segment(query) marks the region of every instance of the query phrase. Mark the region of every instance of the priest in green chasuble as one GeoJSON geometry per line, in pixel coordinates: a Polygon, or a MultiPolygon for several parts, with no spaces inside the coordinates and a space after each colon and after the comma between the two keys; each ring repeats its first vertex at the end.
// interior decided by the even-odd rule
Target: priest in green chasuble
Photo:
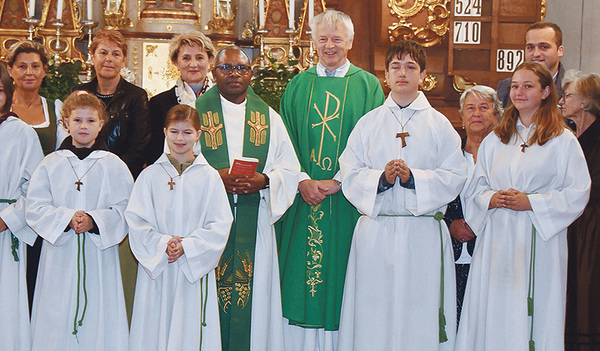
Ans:
{"type": "Polygon", "coordinates": [[[385,98],[380,84],[375,76],[351,64],[347,58],[348,51],[352,48],[354,28],[350,17],[338,11],[328,10],[314,17],[310,23],[313,38],[319,59],[318,65],[296,76],[288,85],[281,101],[281,112],[302,168],[298,188],[299,192],[291,208],[278,225],[279,255],[281,275],[284,323],[284,334],[286,350],[297,351],[314,350],[327,351],[336,350],[343,286],[353,229],[359,215],[352,205],[342,196],[339,172],[338,157],[345,148],[348,136],[361,116],[382,104],[385,98]]]}
{"type": "Polygon", "coordinates": [[[253,92],[249,86],[252,75],[249,58],[239,47],[231,46],[223,49],[217,54],[213,74],[217,84],[197,99],[196,105],[201,121],[203,134],[200,140],[202,153],[210,165],[218,171],[228,194],[234,220],[227,244],[216,270],[217,288],[220,315],[222,350],[280,351],[284,349],[283,342],[281,298],[274,224],[285,212],[292,203],[296,192],[300,167],[290,140],[280,116],[253,92]],[[243,157],[257,158],[258,164],[253,176],[241,176],[229,171],[231,163],[243,157]]]}

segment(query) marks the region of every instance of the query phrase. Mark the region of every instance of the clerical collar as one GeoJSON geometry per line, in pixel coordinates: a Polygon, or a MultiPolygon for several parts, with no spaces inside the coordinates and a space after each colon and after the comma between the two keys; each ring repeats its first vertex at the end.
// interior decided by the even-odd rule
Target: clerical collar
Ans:
{"type": "Polygon", "coordinates": [[[318,77],[344,77],[347,73],[350,67],[350,61],[346,58],[346,62],[341,66],[337,68],[332,71],[330,71],[323,66],[320,62],[318,63],[316,68],[318,77]]]}
{"type": "Polygon", "coordinates": [[[406,106],[402,106],[402,105],[396,103],[396,104],[401,110],[407,108],[412,105],[413,102],[417,100],[418,96],[417,94],[417,97],[408,104],[406,106]]]}
{"type": "Polygon", "coordinates": [[[58,149],[59,150],[69,150],[72,152],[81,160],[85,159],[88,156],[95,150],[101,150],[108,151],[108,150],[104,142],[98,139],[97,138],[91,148],[78,148],[73,145],[72,138],[71,136],[67,136],[63,141],[58,149]]]}

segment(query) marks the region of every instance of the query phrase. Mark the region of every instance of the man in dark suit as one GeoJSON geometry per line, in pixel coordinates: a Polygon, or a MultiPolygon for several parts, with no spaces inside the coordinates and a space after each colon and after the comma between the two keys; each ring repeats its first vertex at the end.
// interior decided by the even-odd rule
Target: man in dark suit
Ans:
{"type": "MultiPolygon", "coordinates": [[[[525,50],[525,58],[526,62],[535,61],[547,67],[553,76],[558,96],[562,95],[561,85],[565,70],[560,60],[564,53],[564,48],[562,45],[562,32],[559,26],[550,22],[538,22],[531,25],[525,34],[525,39],[526,43],[525,50]]],[[[499,82],[497,90],[498,96],[505,108],[507,104],[509,97],[511,78],[507,78],[499,82]]]]}

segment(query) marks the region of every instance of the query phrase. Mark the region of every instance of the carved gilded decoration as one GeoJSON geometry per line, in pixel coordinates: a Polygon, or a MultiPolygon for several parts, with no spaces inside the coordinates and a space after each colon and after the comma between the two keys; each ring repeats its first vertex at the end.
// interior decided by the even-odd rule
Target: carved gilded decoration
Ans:
{"type": "MultiPolygon", "coordinates": [[[[64,7],[62,19],[63,26],[61,27],[59,40],[57,43],[56,26],[52,26],[52,22],[56,17],[56,6],[57,0],[44,0],[41,6],[41,15],[38,11],[39,21],[33,30],[33,37],[41,42],[49,51],[51,57],[57,52],[60,54],[62,62],[80,61],[85,63],[85,59],[75,43],[83,37],[83,33],[81,23],[81,10],[77,0],[68,0],[64,1],[64,7]]],[[[9,47],[14,43],[29,37],[29,27],[23,20],[27,15],[27,7],[28,1],[24,0],[16,1],[12,1],[0,0],[0,41],[0,53],[3,59],[9,47]]]]}
{"type": "Polygon", "coordinates": [[[414,40],[425,47],[430,47],[439,44],[449,29],[449,14],[448,5],[451,0],[390,0],[388,4],[391,14],[398,18],[398,22],[394,23],[388,27],[389,39],[392,43],[397,40],[408,39],[414,40]],[[425,20],[421,20],[424,16],[425,20]]]}
{"type": "Polygon", "coordinates": [[[142,46],[141,59],[142,63],[141,84],[146,90],[150,97],[169,89],[174,86],[179,76],[178,70],[169,59],[169,42],[144,42],[142,46]]]}

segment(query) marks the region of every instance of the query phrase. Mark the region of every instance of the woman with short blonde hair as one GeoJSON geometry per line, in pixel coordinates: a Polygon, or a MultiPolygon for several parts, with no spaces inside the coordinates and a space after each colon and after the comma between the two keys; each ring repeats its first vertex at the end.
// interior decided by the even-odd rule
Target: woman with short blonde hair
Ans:
{"type": "Polygon", "coordinates": [[[147,163],[151,164],[158,159],[165,149],[163,128],[167,111],[172,107],[178,104],[185,104],[195,108],[195,100],[213,85],[209,73],[215,57],[216,51],[210,39],[199,31],[193,30],[176,35],[170,42],[169,58],[181,74],[174,87],[155,96],[150,99],[150,110],[152,122],[152,135],[148,154],[147,163]]]}

